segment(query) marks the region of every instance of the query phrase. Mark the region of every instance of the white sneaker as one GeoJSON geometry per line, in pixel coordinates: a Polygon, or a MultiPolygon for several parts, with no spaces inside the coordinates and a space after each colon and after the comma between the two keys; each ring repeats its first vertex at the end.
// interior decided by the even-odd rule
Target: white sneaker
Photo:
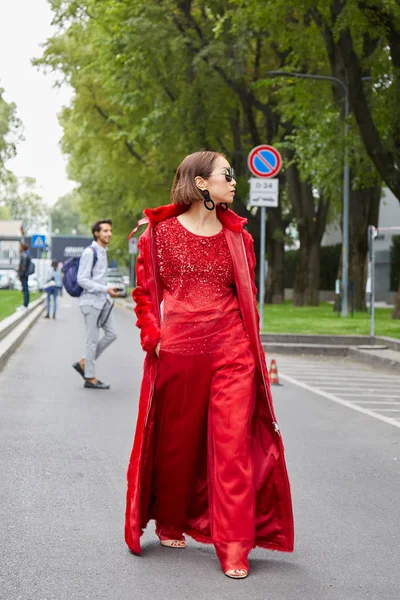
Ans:
{"type": "Polygon", "coordinates": [[[15,309],[17,313],[18,312],[26,312],[28,309],[29,308],[24,306],[20,306],[15,309]]]}

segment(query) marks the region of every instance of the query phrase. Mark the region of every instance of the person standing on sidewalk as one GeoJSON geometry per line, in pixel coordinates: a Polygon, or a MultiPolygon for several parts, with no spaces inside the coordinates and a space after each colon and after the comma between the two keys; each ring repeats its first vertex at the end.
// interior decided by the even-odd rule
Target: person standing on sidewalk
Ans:
{"type": "Polygon", "coordinates": [[[132,552],[140,554],[140,536],[150,519],[156,519],[156,532],[163,547],[185,549],[185,533],[200,542],[214,544],[224,575],[237,579],[247,577],[249,569],[248,556],[254,546],[287,552],[293,551],[294,535],[291,496],[280,430],[275,417],[264,352],[261,345],[254,278],[256,263],[252,237],[244,228],[246,221],[227,208],[234,200],[236,183],[234,172],[224,155],[204,150],[187,156],[177,169],[171,193],[172,204],[143,211],[146,217],[139,224],[149,223],[139,241],[137,265],[137,286],[132,292],[142,346],[146,353],[135,437],[129,465],[125,530],[125,540],[132,552]]]}
{"type": "Polygon", "coordinates": [[[78,283],[83,289],[79,302],[80,308],[85,320],[86,332],[86,353],[84,358],[72,365],[85,380],[84,387],[94,389],[110,389],[109,385],[105,384],[96,377],[95,366],[95,361],[116,338],[114,319],[111,311],[112,305],[108,297],[118,297],[119,293],[117,289],[107,287],[107,270],[108,266],[107,253],[107,247],[112,237],[112,220],[100,220],[93,225],[92,230],[94,240],[91,245],[83,251],[80,261],[78,275],[78,283]],[[100,340],[100,327],[105,333],[100,340]]]}
{"type": "Polygon", "coordinates": [[[25,242],[21,242],[20,247],[20,261],[18,270],[17,270],[20,281],[21,281],[23,297],[23,305],[17,310],[27,310],[29,304],[30,298],[28,282],[28,279],[31,270],[31,258],[29,252],[29,246],[25,242]]]}
{"type": "Polygon", "coordinates": [[[59,291],[62,287],[62,280],[61,271],[59,270],[57,261],[53,260],[51,264],[51,268],[48,274],[48,281],[47,285],[43,288],[47,295],[47,304],[46,302],[47,310],[45,318],[49,319],[51,310],[51,298],[53,298],[53,319],[56,319],[57,307],[57,298],[59,291]]]}

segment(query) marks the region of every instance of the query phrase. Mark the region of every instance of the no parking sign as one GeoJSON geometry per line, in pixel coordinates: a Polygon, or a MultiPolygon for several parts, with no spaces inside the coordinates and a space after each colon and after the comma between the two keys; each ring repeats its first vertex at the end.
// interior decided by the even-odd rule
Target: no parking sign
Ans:
{"type": "Polygon", "coordinates": [[[261,178],[271,178],[278,174],[282,165],[282,159],[278,150],[272,146],[268,145],[260,145],[253,148],[248,155],[248,167],[252,174],[261,178]]]}
{"type": "Polygon", "coordinates": [[[281,156],[278,150],[272,146],[268,145],[260,145],[253,148],[248,155],[248,167],[250,171],[256,177],[250,179],[250,189],[249,200],[247,208],[256,207],[257,211],[259,206],[261,210],[260,227],[260,273],[259,296],[260,324],[263,324],[265,285],[265,246],[266,224],[266,207],[273,208],[278,206],[279,189],[279,183],[278,179],[273,179],[280,171],[282,164],[281,156]]]}

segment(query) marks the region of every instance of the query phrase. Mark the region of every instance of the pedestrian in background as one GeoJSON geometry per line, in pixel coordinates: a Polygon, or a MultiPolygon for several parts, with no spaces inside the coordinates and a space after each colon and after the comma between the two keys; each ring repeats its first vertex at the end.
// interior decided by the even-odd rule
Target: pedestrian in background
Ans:
{"type": "Polygon", "coordinates": [[[28,282],[28,276],[34,272],[34,268],[31,257],[29,251],[29,246],[24,242],[20,242],[20,261],[19,266],[17,271],[22,287],[23,301],[23,305],[16,310],[27,310],[30,300],[30,296],[28,282]]]}
{"type": "Polygon", "coordinates": [[[57,297],[59,293],[60,288],[62,288],[62,280],[61,271],[59,270],[57,261],[53,260],[51,264],[51,269],[49,270],[48,277],[47,285],[43,288],[47,295],[47,312],[44,318],[50,318],[51,304],[51,298],[53,298],[53,319],[56,319],[57,307],[57,297]]]}
{"type": "Polygon", "coordinates": [[[107,253],[107,247],[112,237],[112,220],[100,220],[93,225],[92,230],[94,240],[91,245],[84,250],[80,260],[77,281],[83,290],[79,300],[80,309],[84,317],[86,329],[86,356],[72,366],[85,380],[84,387],[95,389],[110,389],[109,385],[102,382],[96,376],[95,361],[116,338],[114,319],[111,311],[112,305],[108,297],[119,297],[119,290],[107,287],[107,270],[108,266],[107,253]],[[100,328],[104,329],[104,334],[100,340],[100,328]]]}
{"type": "Polygon", "coordinates": [[[251,236],[243,227],[247,221],[228,209],[234,198],[236,182],[233,170],[224,156],[214,152],[198,152],[186,157],[177,170],[171,193],[173,204],[143,211],[149,225],[140,239],[137,266],[137,286],[132,293],[141,334],[141,342],[146,354],[135,438],[129,466],[125,534],[126,541],[132,552],[140,554],[140,536],[150,518],[156,519],[156,532],[162,545],[178,549],[185,548],[185,532],[200,542],[213,543],[225,575],[232,578],[245,578],[249,572],[248,555],[254,546],[287,552],[293,551],[293,522],[290,490],[281,435],[274,413],[264,353],[261,346],[254,279],[256,261],[251,236]]]}
{"type": "MultiPolygon", "coordinates": [[[[63,262],[59,262],[57,265],[57,267],[60,272],[61,276],[61,280],[62,280],[62,276],[63,262]]],[[[61,285],[61,286],[58,290],[59,296],[63,297],[63,285],[61,285]]]]}

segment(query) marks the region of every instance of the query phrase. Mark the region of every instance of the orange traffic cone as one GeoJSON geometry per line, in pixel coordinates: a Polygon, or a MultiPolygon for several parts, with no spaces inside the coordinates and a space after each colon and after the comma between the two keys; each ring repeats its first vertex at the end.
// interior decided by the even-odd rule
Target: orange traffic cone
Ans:
{"type": "Polygon", "coordinates": [[[279,381],[278,372],[276,362],[273,358],[271,361],[269,373],[270,384],[273,385],[282,385],[279,381]]]}

